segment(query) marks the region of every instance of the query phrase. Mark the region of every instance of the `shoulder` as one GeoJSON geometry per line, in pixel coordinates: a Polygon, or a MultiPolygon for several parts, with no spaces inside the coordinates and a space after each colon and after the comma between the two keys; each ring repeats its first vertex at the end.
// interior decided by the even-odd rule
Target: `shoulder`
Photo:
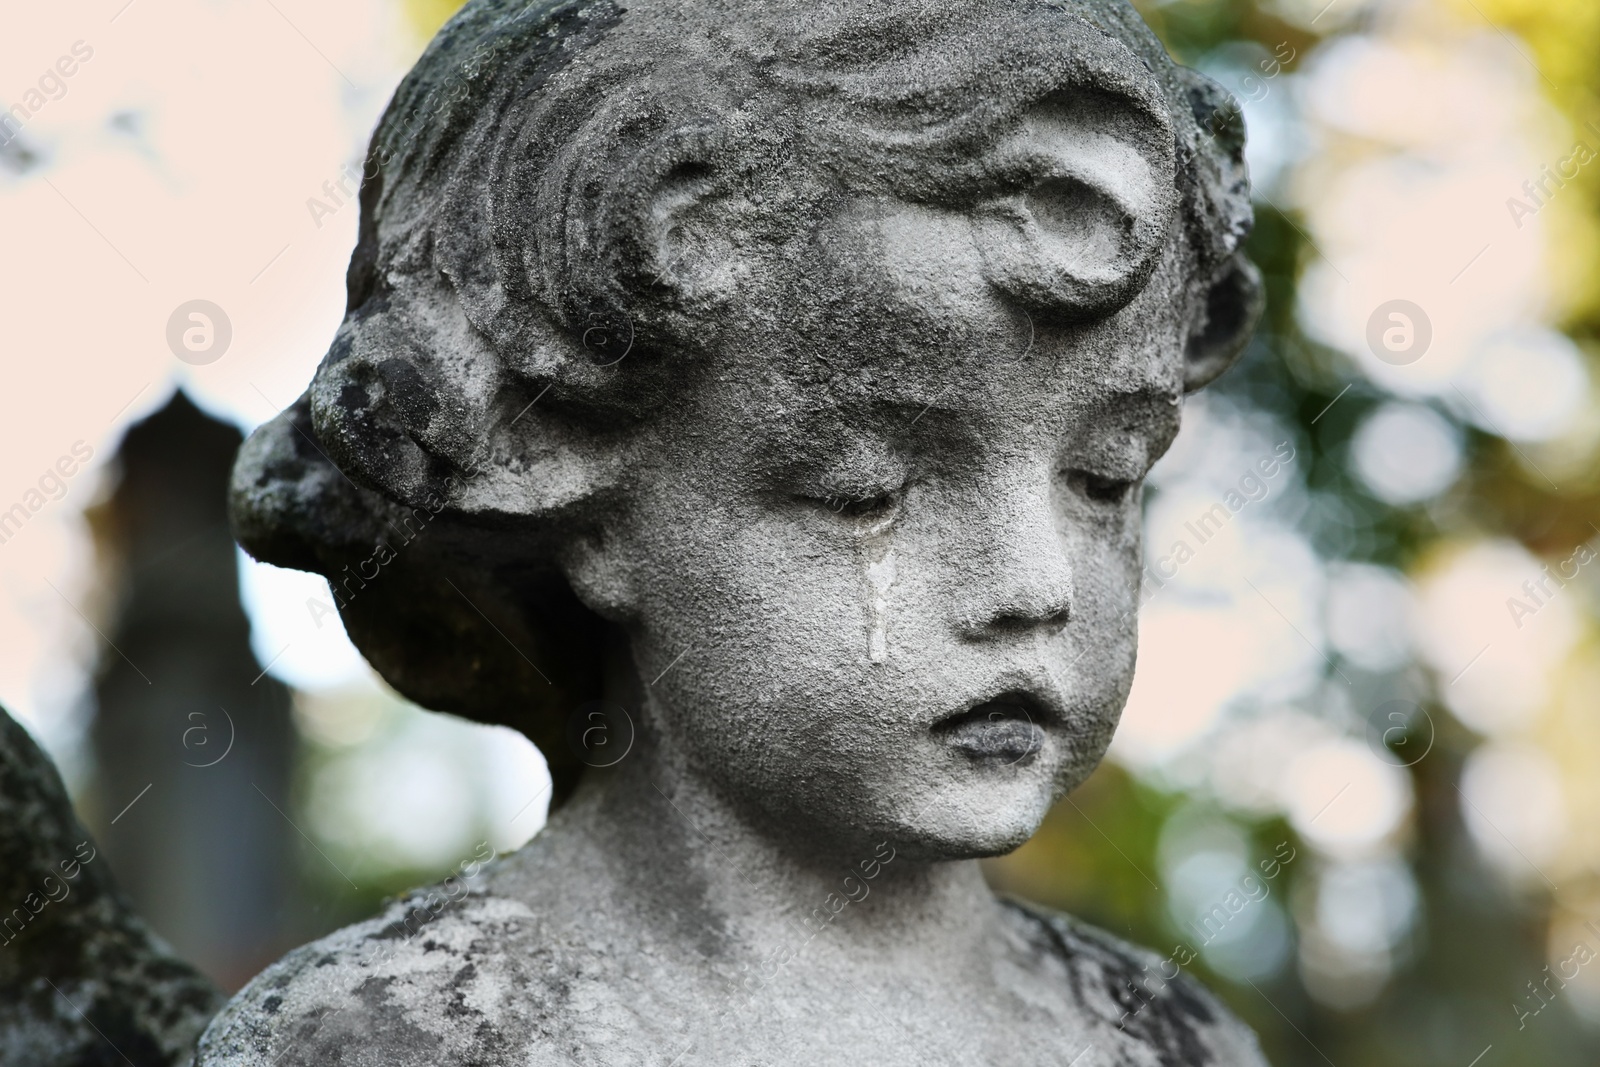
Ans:
{"type": "Polygon", "coordinates": [[[196,1067],[298,1067],[333,1063],[355,1067],[417,1067],[461,1063],[540,1062],[527,1056],[541,1032],[540,953],[521,949],[537,940],[535,917],[527,907],[499,896],[475,892],[452,899],[436,889],[415,891],[390,903],[380,915],[295,950],[253,979],[219,1014],[200,1039],[196,1067]]]}
{"type": "Polygon", "coordinates": [[[1209,992],[1182,971],[1194,955],[1165,957],[1129,943],[1073,917],[1012,899],[1003,899],[1002,903],[1020,935],[1064,968],[1068,994],[1079,1011],[1091,1021],[1099,1043],[1117,1049],[1110,1062],[1173,1067],[1268,1067],[1254,1033],[1209,992]]]}

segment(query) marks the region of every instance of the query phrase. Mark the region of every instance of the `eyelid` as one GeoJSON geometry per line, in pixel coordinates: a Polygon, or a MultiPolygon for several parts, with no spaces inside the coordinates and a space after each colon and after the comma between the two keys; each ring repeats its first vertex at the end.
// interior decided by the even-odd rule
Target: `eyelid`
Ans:
{"type": "Polygon", "coordinates": [[[891,489],[830,493],[825,490],[815,493],[796,494],[797,499],[846,520],[880,520],[890,517],[897,512],[904,498],[906,486],[902,485],[891,489]]]}
{"type": "Polygon", "coordinates": [[[1069,468],[1063,474],[1074,489],[1094,502],[1104,504],[1119,504],[1125,502],[1143,481],[1143,476],[1126,477],[1119,475],[1102,473],[1080,468],[1069,468]]]}

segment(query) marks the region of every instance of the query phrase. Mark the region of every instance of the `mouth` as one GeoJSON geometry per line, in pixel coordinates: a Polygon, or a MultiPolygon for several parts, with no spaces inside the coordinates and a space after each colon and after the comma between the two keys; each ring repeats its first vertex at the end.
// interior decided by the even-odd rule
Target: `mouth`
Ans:
{"type": "Polygon", "coordinates": [[[1041,702],[1026,692],[1011,692],[988,700],[941,720],[933,726],[932,733],[972,760],[1013,765],[1030,759],[1041,750],[1045,737],[1044,723],[1051,717],[1041,702]]]}

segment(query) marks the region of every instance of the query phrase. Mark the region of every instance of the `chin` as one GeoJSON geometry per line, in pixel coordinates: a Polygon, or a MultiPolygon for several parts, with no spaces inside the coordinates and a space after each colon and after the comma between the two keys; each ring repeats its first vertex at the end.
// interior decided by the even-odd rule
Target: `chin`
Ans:
{"type": "Polygon", "coordinates": [[[907,835],[927,858],[952,860],[987,858],[1009,853],[1024,844],[1037,830],[1058,796],[1051,773],[1043,767],[966,767],[954,780],[947,779],[929,800],[925,811],[907,813],[914,821],[907,829],[907,835]]]}

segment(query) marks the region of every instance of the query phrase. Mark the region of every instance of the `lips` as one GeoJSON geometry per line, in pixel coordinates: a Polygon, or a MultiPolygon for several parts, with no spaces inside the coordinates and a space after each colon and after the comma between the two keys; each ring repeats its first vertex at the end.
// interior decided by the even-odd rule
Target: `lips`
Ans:
{"type": "Polygon", "coordinates": [[[1044,724],[1051,716],[1039,700],[1026,692],[1011,692],[982,702],[935,723],[932,732],[969,758],[980,761],[1016,764],[1037,754],[1043,744],[1045,736],[1044,724]]]}

